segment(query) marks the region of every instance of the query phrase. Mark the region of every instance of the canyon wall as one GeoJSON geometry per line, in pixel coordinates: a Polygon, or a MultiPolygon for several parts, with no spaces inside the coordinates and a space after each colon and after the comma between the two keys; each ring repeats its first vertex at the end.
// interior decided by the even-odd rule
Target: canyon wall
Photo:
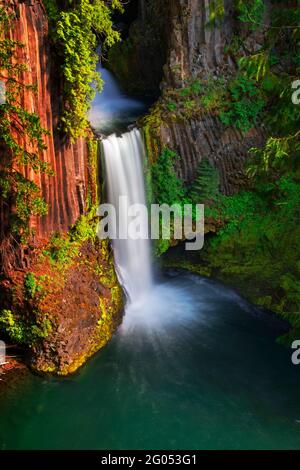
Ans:
{"type": "Polygon", "coordinates": [[[165,0],[139,0],[136,4],[138,15],[137,19],[130,25],[129,32],[129,37],[122,42],[115,45],[109,50],[107,65],[117,78],[123,89],[125,91],[131,95],[157,97],[159,93],[159,87],[163,77],[163,67],[167,59],[167,46],[169,30],[166,22],[169,17],[169,2],[165,0]]]}
{"type": "MultiPolygon", "coordinates": [[[[40,156],[42,160],[49,163],[55,172],[55,176],[49,176],[39,173],[35,173],[27,168],[21,169],[25,176],[33,181],[42,188],[42,193],[49,206],[49,210],[47,216],[31,218],[31,228],[35,229],[36,238],[48,237],[54,231],[66,231],[76,220],[85,209],[87,192],[88,176],[88,146],[86,140],[80,139],[75,143],[71,143],[59,133],[57,129],[62,102],[62,83],[55,63],[55,59],[51,53],[46,12],[42,2],[38,0],[22,1],[13,0],[5,2],[16,15],[14,26],[10,31],[10,38],[20,42],[24,46],[17,49],[17,62],[26,64],[28,68],[23,74],[22,83],[36,85],[36,93],[25,89],[20,102],[25,109],[40,116],[42,126],[50,132],[45,137],[46,150],[42,152],[40,156]]],[[[23,136],[17,139],[22,143],[23,136]]]]}
{"type": "MultiPolygon", "coordinates": [[[[233,11],[233,0],[224,0],[225,14],[220,19],[209,24],[210,14],[210,2],[206,0],[167,0],[162,7],[160,0],[156,1],[158,7],[154,10],[157,16],[164,15],[163,31],[168,31],[166,44],[161,44],[163,48],[167,47],[166,60],[161,88],[163,94],[169,89],[179,89],[192,80],[215,79],[232,75],[236,72],[237,66],[233,55],[228,51],[228,47],[237,33],[243,40],[243,47],[249,52],[257,49],[263,41],[264,35],[262,31],[253,31],[241,28],[234,18],[233,11]]],[[[186,182],[191,182],[195,176],[200,161],[206,157],[219,169],[221,182],[221,191],[226,194],[231,194],[240,188],[245,182],[244,162],[248,156],[249,148],[263,144],[265,135],[264,130],[260,128],[251,129],[248,133],[243,133],[234,128],[223,125],[215,113],[204,111],[194,117],[168,119],[162,116],[159,132],[159,139],[161,146],[166,145],[177,152],[180,158],[177,164],[177,173],[186,182]]]]}
{"type": "MultiPolygon", "coordinates": [[[[86,137],[72,143],[58,129],[63,103],[63,83],[49,35],[47,15],[42,0],[10,0],[3,3],[16,16],[9,31],[9,38],[23,45],[18,47],[14,59],[18,64],[26,64],[27,68],[20,77],[23,84],[36,86],[36,91],[22,89],[20,99],[22,108],[39,116],[42,127],[48,130],[45,140],[46,148],[38,155],[42,161],[49,163],[54,171],[54,176],[48,176],[39,171],[35,172],[26,166],[14,168],[38,186],[49,207],[47,215],[30,217],[30,227],[34,232],[33,239],[26,244],[12,234],[9,219],[15,213],[14,201],[0,200],[0,324],[1,338],[20,344],[29,352],[28,359],[31,366],[38,371],[65,375],[75,371],[94,353],[106,344],[121,321],[123,312],[123,293],[115,272],[112,251],[107,241],[99,241],[96,236],[97,217],[91,208],[97,201],[97,146],[88,131],[86,137]],[[72,225],[78,221],[78,225],[67,234],[72,225]]],[[[15,138],[22,147],[30,150],[29,142],[22,132],[18,134],[13,131],[15,138]]],[[[11,158],[10,153],[1,146],[1,164],[11,158]]]]}

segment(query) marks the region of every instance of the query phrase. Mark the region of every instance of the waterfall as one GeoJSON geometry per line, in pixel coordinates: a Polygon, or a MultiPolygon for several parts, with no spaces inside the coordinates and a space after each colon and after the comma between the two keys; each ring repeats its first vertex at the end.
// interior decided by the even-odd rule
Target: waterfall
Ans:
{"type": "MultiPolygon", "coordinates": [[[[146,204],[145,190],[143,170],[143,162],[145,154],[144,144],[139,130],[135,129],[118,137],[115,133],[102,141],[103,151],[108,189],[108,202],[114,206],[117,213],[119,223],[122,229],[125,224],[130,223],[127,212],[123,213],[119,203],[120,196],[127,196],[128,206],[135,204],[146,204]]],[[[152,287],[152,276],[150,242],[148,239],[136,239],[130,238],[122,239],[116,238],[113,243],[115,262],[120,281],[127,293],[131,302],[135,303],[145,297],[152,287]]],[[[148,219],[144,218],[140,221],[143,226],[139,232],[146,233],[148,229],[148,219]]]]}

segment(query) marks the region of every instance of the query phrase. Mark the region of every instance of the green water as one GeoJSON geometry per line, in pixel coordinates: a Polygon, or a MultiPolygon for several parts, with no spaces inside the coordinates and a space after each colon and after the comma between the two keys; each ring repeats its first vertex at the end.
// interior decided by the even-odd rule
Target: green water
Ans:
{"type": "Polygon", "coordinates": [[[281,327],[276,320],[261,314],[225,287],[190,274],[173,272],[168,274],[145,304],[128,310],[124,324],[111,343],[95,357],[76,375],[66,379],[48,378],[31,375],[16,389],[2,396],[0,406],[0,448],[5,449],[270,449],[300,449],[300,366],[292,366],[291,351],[276,344],[275,339],[281,327]]]}

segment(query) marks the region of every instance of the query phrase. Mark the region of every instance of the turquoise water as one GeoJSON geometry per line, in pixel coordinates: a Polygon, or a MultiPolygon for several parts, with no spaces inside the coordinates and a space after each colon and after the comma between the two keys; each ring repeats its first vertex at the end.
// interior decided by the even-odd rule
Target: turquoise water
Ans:
{"type": "Polygon", "coordinates": [[[184,272],[169,272],[145,304],[128,311],[123,325],[110,344],[75,375],[66,379],[48,378],[31,375],[16,389],[2,396],[0,406],[0,449],[252,449],[300,449],[300,366],[292,366],[291,351],[276,344],[275,339],[282,327],[277,320],[262,314],[250,306],[230,290],[218,284],[184,272]]]}

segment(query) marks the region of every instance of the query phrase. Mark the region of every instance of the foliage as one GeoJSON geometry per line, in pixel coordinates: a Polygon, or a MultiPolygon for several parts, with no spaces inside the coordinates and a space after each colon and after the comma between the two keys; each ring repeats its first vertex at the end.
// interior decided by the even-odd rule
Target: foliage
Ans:
{"type": "Polygon", "coordinates": [[[190,189],[189,194],[191,201],[195,204],[210,202],[215,201],[220,194],[219,189],[219,185],[220,183],[218,170],[211,164],[207,158],[204,158],[200,163],[198,167],[197,176],[192,185],[190,189]]]}
{"type": "Polygon", "coordinates": [[[270,60],[269,51],[263,50],[250,56],[245,56],[240,58],[239,63],[240,69],[245,72],[246,76],[251,79],[255,79],[257,82],[265,78],[268,73],[269,73],[270,69],[270,60]]]}
{"type": "MultiPolygon", "coordinates": [[[[249,27],[253,30],[257,29],[258,27],[262,25],[263,17],[265,10],[265,4],[264,0],[235,0],[234,5],[236,14],[238,18],[241,22],[249,24],[249,27]]],[[[224,0],[213,0],[209,2],[209,19],[207,23],[207,26],[211,27],[215,25],[224,18],[225,12],[224,4],[224,0]]]]}
{"type": "Polygon", "coordinates": [[[230,98],[224,106],[225,110],[221,112],[220,117],[221,121],[226,125],[235,125],[236,128],[244,132],[246,132],[254,126],[260,113],[264,107],[265,102],[261,92],[256,85],[254,80],[240,74],[231,82],[229,88],[230,98]]]}
{"type": "Polygon", "coordinates": [[[72,244],[69,235],[63,235],[58,232],[52,236],[48,245],[44,251],[43,250],[43,255],[48,257],[52,264],[60,265],[64,267],[68,266],[76,256],[78,256],[79,251],[77,246],[72,244]]]}
{"type": "Polygon", "coordinates": [[[200,102],[206,111],[215,111],[213,110],[219,111],[222,109],[224,102],[226,98],[226,80],[221,77],[217,78],[209,77],[207,80],[203,81],[202,91],[201,98],[200,102]]]}
{"type": "Polygon", "coordinates": [[[178,156],[175,152],[166,147],[165,147],[156,162],[152,166],[153,197],[155,202],[159,204],[166,204],[170,205],[181,202],[183,200],[185,192],[181,180],[178,178],[174,169],[174,164],[178,156]]]}
{"type": "Polygon", "coordinates": [[[265,145],[261,148],[252,148],[250,151],[254,158],[248,165],[248,174],[253,177],[264,174],[267,175],[275,171],[277,173],[282,174],[298,168],[299,164],[299,154],[300,150],[299,133],[295,134],[297,135],[280,138],[269,137],[265,145]]]}
{"type": "Polygon", "coordinates": [[[14,341],[18,343],[27,345],[32,347],[37,342],[42,339],[47,337],[52,327],[50,322],[46,317],[42,322],[34,323],[28,320],[22,319],[16,316],[9,310],[3,309],[5,310],[0,311],[0,329],[6,333],[14,341]]]}
{"type": "Polygon", "coordinates": [[[29,272],[27,273],[26,273],[24,281],[24,297],[27,299],[33,299],[35,296],[37,289],[37,281],[34,274],[30,272],[29,272]]]}
{"type": "Polygon", "coordinates": [[[112,14],[114,10],[124,11],[120,0],[107,1],[99,0],[83,0],[64,2],[56,2],[52,0],[46,0],[45,5],[47,9],[50,21],[51,34],[61,61],[61,68],[64,78],[64,104],[63,115],[61,119],[61,128],[74,140],[85,134],[88,125],[87,112],[97,90],[101,91],[103,82],[96,70],[96,65],[98,61],[96,50],[97,43],[101,39],[103,52],[121,38],[119,33],[113,27],[112,14]]]}
{"type": "MultiPolygon", "coordinates": [[[[222,108],[224,100],[226,97],[226,80],[221,77],[216,78],[216,77],[209,76],[208,78],[202,79],[196,79],[188,80],[182,87],[173,89],[166,89],[160,101],[160,121],[162,119],[180,121],[184,120],[185,121],[199,117],[204,111],[220,111],[222,108]]],[[[151,111],[151,116],[154,117],[153,111],[155,107],[151,111]]],[[[151,126],[153,127],[155,123],[150,122],[151,126]]]]}
{"type": "Polygon", "coordinates": [[[97,220],[96,212],[96,208],[92,207],[88,214],[81,216],[76,223],[71,229],[69,233],[70,235],[70,240],[73,242],[82,243],[88,240],[94,240],[96,237],[97,220]]]}
{"type": "Polygon", "coordinates": [[[217,207],[218,217],[223,223],[223,229],[208,243],[206,256],[211,267],[219,269],[224,279],[228,277],[242,287],[251,300],[273,310],[288,319],[294,328],[300,329],[300,267],[299,263],[300,255],[299,239],[300,233],[299,223],[300,211],[300,183],[294,175],[289,175],[271,183],[257,183],[253,191],[245,191],[230,197],[223,197],[218,200],[217,207]]]}
{"type": "MultiPolygon", "coordinates": [[[[260,88],[265,103],[263,120],[269,135],[264,148],[251,148],[252,160],[249,167],[249,175],[253,177],[258,175],[273,178],[281,174],[298,171],[299,165],[299,130],[300,106],[293,103],[291,97],[293,91],[291,87],[292,83],[296,78],[298,73],[300,34],[300,11],[297,7],[278,1],[272,6],[270,26],[265,25],[266,33],[266,39],[260,50],[239,59],[240,72],[248,79],[255,80],[256,86],[260,88]]],[[[262,9],[261,2],[255,2],[257,12],[262,9]]],[[[240,7],[246,2],[239,1],[240,7]]],[[[249,7],[244,5],[244,13],[249,7]]],[[[253,19],[251,12],[248,17],[253,19]]]]}
{"type": "Polygon", "coordinates": [[[17,52],[24,46],[19,42],[6,38],[15,16],[8,13],[6,9],[0,7],[0,28],[4,33],[0,41],[0,81],[4,84],[5,93],[4,100],[0,104],[0,143],[6,148],[7,158],[3,160],[0,173],[0,190],[2,198],[15,204],[15,212],[13,216],[12,231],[25,237],[29,235],[28,223],[31,215],[44,215],[47,211],[47,206],[41,195],[41,190],[35,183],[24,176],[17,168],[25,166],[36,172],[40,172],[52,175],[53,173],[49,165],[41,159],[41,153],[45,150],[44,137],[48,132],[42,128],[39,117],[34,113],[25,109],[22,100],[23,92],[35,92],[35,86],[22,83],[23,76],[27,69],[27,65],[20,63],[17,59],[17,52]]]}
{"type": "Polygon", "coordinates": [[[167,105],[168,110],[171,112],[176,111],[177,107],[177,104],[174,102],[169,102],[167,105]]]}
{"type": "Polygon", "coordinates": [[[265,4],[264,0],[236,0],[235,5],[236,9],[238,13],[238,19],[244,23],[248,23],[250,27],[254,30],[261,26],[265,9],[265,4]]]}
{"type": "Polygon", "coordinates": [[[89,213],[80,217],[67,234],[62,234],[58,232],[53,234],[48,245],[43,251],[43,256],[46,256],[50,261],[55,266],[59,269],[65,270],[75,259],[79,254],[81,245],[88,240],[95,240],[97,223],[96,209],[94,206],[89,212],[89,213]]]}

